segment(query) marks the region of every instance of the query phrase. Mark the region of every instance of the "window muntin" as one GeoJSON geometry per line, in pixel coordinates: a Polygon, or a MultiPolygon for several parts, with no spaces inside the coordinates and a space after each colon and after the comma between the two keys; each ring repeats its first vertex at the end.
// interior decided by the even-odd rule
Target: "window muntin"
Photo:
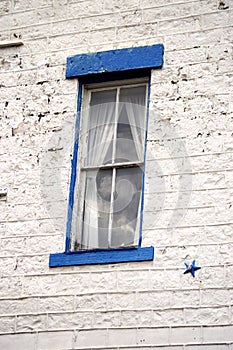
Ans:
{"type": "Polygon", "coordinates": [[[144,158],[145,131],[147,96],[147,81],[122,84],[117,83],[113,86],[101,86],[84,90],[84,104],[81,115],[78,166],[71,234],[71,251],[137,247],[139,240],[139,236],[142,181],[144,158]]]}

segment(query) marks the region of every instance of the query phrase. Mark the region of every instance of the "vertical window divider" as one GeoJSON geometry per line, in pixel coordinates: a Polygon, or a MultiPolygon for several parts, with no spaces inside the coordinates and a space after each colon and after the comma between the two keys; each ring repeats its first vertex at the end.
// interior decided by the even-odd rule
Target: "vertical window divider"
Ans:
{"type": "MultiPolygon", "coordinates": [[[[113,217],[114,194],[115,190],[116,180],[116,169],[117,168],[113,167],[112,182],[111,194],[110,211],[109,221],[108,234],[108,248],[110,248],[111,244],[112,227],[113,217]]],[[[115,161],[116,151],[117,133],[118,119],[119,107],[119,103],[120,87],[117,87],[116,103],[115,114],[114,125],[113,144],[112,159],[112,163],[113,165],[115,161]]]]}

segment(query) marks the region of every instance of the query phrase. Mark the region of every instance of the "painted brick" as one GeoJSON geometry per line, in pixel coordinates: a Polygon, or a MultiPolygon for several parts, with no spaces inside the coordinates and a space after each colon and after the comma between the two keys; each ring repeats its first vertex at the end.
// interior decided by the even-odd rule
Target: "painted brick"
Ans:
{"type": "Polygon", "coordinates": [[[123,346],[121,345],[127,346],[131,346],[136,344],[137,334],[136,329],[123,329],[117,328],[119,329],[109,329],[108,334],[108,338],[107,345],[114,346],[123,346]]]}
{"type": "Polygon", "coordinates": [[[120,291],[129,290],[143,290],[148,288],[148,272],[146,271],[138,271],[136,276],[138,277],[136,279],[135,276],[135,272],[133,271],[120,271],[118,274],[118,287],[120,291]]]}
{"type": "Polygon", "coordinates": [[[178,309],[180,308],[174,309],[176,308],[172,308],[168,310],[155,310],[153,314],[154,321],[154,325],[158,326],[163,325],[165,326],[170,325],[183,324],[184,322],[184,316],[183,309],[178,309]]]}
{"type": "Polygon", "coordinates": [[[93,5],[93,2],[89,0],[90,1],[80,2],[74,2],[72,5],[72,2],[68,8],[68,16],[71,17],[77,17],[77,13],[82,16],[87,16],[91,15],[100,14],[103,12],[103,1],[98,2],[100,3],[94,3],[93,5]]]}
{"type": "Polygon", "coordinates": [[[41,294],[46,295],[53,295],[57,293],[59,289],[60,284],[59,281],[58,276],[52,275],[50,276],[40,276],[42,277],[36,276],[31,276],[24,278],[23,283],[23,290],[24,294],[29,295],[36,295],[41,294]]]}
{"type": "Polygon", "coordinates": [[[169,329],[167,328],[145,328],[143,329],[139,329],[137,332],[137,340],[139,344],[143,344],[144,345],[148,344],[148,345],[152,344],[163,345],[168,343],[169,335],[169,329]]]}
{"type": "Polygon", "coordinates": [[[13,10],[16,11],[20,11],[33,8],[38,8],[46,6],[51,5],[52,1],[50,0],[34,0],[32,1],[31,1],[30,5],[26,3],[21,3],[20,1],[16,1],[13,6],[13,10]]]}
{"type": "Polygon", "coordinates": [[[201,301],[203,305],[214,306],[214,305],[217,306],[230,305],[230,297],[232,293],[232,290],[223,290],[225,289],[215,290],[214,292],[210,289],[206,290],[202,290],[201,293],[201,301]]]}
{"type": "Polygon", "coordinates": [[[170,339],[171,343],[183,343],[187,344],[192,343],[197,343],[201,342],[201,327],[192,327],[186,328],[176,327],[178,328],[172,327],[171,332],[171,337],[170,339]]]}
{"type": "Polygon", "coordinates": [[[22,291],[22,278],[18,277],[12,277],[12,275],[11,275],[6,278],[4,278],[2,277],[0,281],[0,296],[3,297],[8,297],[9,295],[12,297],[19,297],[22,291]]]}
{"type": "Polygon", "coordinates": [[[171,305],[176,305],[177,307],[181,307],[185,305],[188,306],[196,306],[200,305],[200,292],[197,290],[189,290],[187,291],[173,291],[171,297],[171,305]]]}
{"type": "Polygon", "coordinates": [[[109,11],[113,11],[121,9],[130,10],[138,10],[139,6],[140,6],[140,2],[137,0],[135,1],[131,0],[127,1],[127,4],[125,4],[123,0],[119,0],[121,1],[113,1],[113,5],[112,3],[111,5],[107,2],[104,3],[104,9],[109,11]]]}
{"type": "MultiPolygon", "coordinates": [[[[123,319],[123,312],[118,311],[110,312],[101,311],[96,311],[93,317],[93,320],[95,327],[106,328],[110,328],[114,327],[125,326],[125,323],[123,319]]],[[[127,326],[129,325],[126,322],[127,326]]]]}
{"type": "Polygon", "coordinates": [[[19,298],[19,296],[15,299],[4,299],[0,300],[0,306],[1,314],[13,314],[15,315],[25,313],[25,309],[28,313],[33,313],[35,314],[38,310],[38,299],[36,298],[19,298]]]}
{"type": "Polygon", "coordinates": [[[138,311],[121,311],[120,322],[120,326],[125,327],[130,326],[128,327],[133,327],[142,326],[140,327],[146,326],[150,326],[153,324],[155,324],[155,321],[153,315],[153,311],[149,310],[144,310],[139,313],[138,311]]]}
{"type": "Polygon", "coordinates": [[[2,257],[0,261],[0,273],[3,275],[8,275],[13,274],[16,266],[16,259],[14,257],[10,258],[9,257],[5,258],[2,257]]]}
{"type": "Polygon", "coordinates": [[[51,297],[42,297],[38,299],[38,308],[40,311],[41,312],[55,312],[68,311],[72,311],[74,307],[74,303],[73,301],[74,297],[72,296],[55,296],[51,297]]]}
{"type": "MultiPolygon", "coordinates": [[[[46,232],[49,233],[53,233],[56,231],[55,227],[55,223],[51,218],[45,219],[47,218],[40,220],[33,220],[14,222],[15,221],[9,222],[5,222],[1,223],[0,228],[1,235],[2,237],[13,236],[13,237],[18,235],[21,236],[25,235],[27,236],[42,235],[46,232]]],[[[64,221],[63,223],[63,218],[56,218],[56,223],[58,227],[60,227],[62,232],[64,232],[65,231],[61,229],[66,227],[64,221]]],[[[30,243],[30,237],[28,240],[29,240],[30,243]]]]}
{"type": "Polygon", "coordinates": [[[84,295],[86,294],[77,295],[75,298],[75,309],[78,310],[82,310],[82,309],[86,310],[105,309],[106,309],[107,305],[107,294],[101,294],[93,293],[95,294],[84,295]]]}
{"type": "Polygon", "coordinates": [[[94,326],[93,321],[93,314],[90,312],[85,312],[81,313],[75,312],[77,313],[70,313],[50,314],[48,316],[48,329],[52,330],[63,329],[63,330],[77,328],[90,328],[94,326]]]}
{"type": "Polygon", "coordinates": [[[203,14],[201,18],[201,25],[203,29],[206,29],[220,27],[230,24],[230,20],[231,12],[229,11],[224,11],[220,17],[218,12],[207,14],[203,14]]]}
{"type": "Polygon", "coordinates": [[[16,323],[16,328],[17,332],[23,332],[40,331],[45,330],[47,327],[47,320],[46,315],[19,315],[21,316],[17,316],[16,323]]]}
{"type": "Polygon", "coordinates": [[[229,321],[229,309],[226,307],[220,307],[218,308],[213,308],[193,309],[185,309],[184,314],[185,312],[185,318],[187,323],[190,324],[196,324],[194,323],[203,324],[221,324],[228,323],[229,321]]]}
{"type": "Polygon", "coordinates": [[[171,303],[171,293],[165,291],[155,292],[151,292],[147,291],[145,292],[138,292],[136,296],[136,303],[137,307],[143,308],[154,309],[162,309],[166,307],[170,307],[171,303]]]}
{"type": "Polygon", "coordinates": [[[14,333],[15,329],[15,317],[5,316],[7,317],[0,317],[0,332],[4,334],[5,333],[14,333]]]}
{"type": "Polygon", "coordinates": [[[204,342],[231,342],[232,340],[232,326],[218,326],[214,327],[204,327],[203,330],[203,338],[204,342]]]}
{"type": "Polygon", "coordinates": [[[12,335],[12,334],[5,335],[1,335],[0,337],[0,341],[1,349],[14,350],[17,346],[17,349],[22,350],[24,349],[33,350],[35,349],[36,339],[36,335],[34,334],[25,334],[21,333],[23,334],[16,334],[12,335]]]}
{"type": "Polygon", "coordinates": [[[72,345],[73,333],[68,331],[64,331],[62,332],[42,332],[38,333],[37,345],[37,349],[40,350],[45,350],[49,349],[54,350],[61,350],[68,349],[72,348],[72,345]]]}
{"type": "Polygon", "coordinates": [[[109,272],[104,271],[100,273],[92,273],[88,276],[86,273],[79,277],[81,277],[80,284],[80,289],[82,292],[86,292],[90,291],[90,292],[98,290],[101,291],[108,290],[116,290],[117,282],[116,273],[109,270],[109,272]]]}
{"type": "Polygon", "coordinates": [[[101,346],[106,345],[108,333],[103,329],[98,329],[94,330],[83,330],[76,332],[74,342],[74,346],[77,348],[90,348],[96,346],[101,346]]]}
{"type": "Polygon", "coordinates": [[[151,271],[150,272],[150,286],[153,290],[156,289],[162,289],[179,288],[180,285],[179,276],[178,270],[174,272],[174,270],[167,270],[167,272],[165,276],[163,270],[153,270],[151,271]]]}
{"type": "Polygon", "coordinates": [[[182,19],[176,19],[168,21],[161,21],[159,24],[159,28],[158,30],[159,34],[163,34],[163,35],[167,34],[169,35],[170,34],[183,33],[183,28],[187,28],[186,29],[187,32],[192,31],[198,31],[201,27],[200,21],[200,17],[196,16],[186,18],[182,19]]]}
{"type": "Polygon", "coordinates": [[[129,292],[129,291],[125,293],[114,293],[108,294],[107,301],[107,307],[109,310],[114,309],[134,309],[136,304],[135,303],[135,295],[133,292],[129,292]]]}

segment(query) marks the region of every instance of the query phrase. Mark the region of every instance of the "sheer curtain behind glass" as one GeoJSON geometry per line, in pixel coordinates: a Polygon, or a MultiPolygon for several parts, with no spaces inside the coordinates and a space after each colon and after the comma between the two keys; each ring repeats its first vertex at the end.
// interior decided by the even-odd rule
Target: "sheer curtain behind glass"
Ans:
{"type": "MultiPolygon", "coordinates": [[[[99,248],[100,244],[100,235],[104,236],[108,236],[108,228],[110,205],[111,181],[112,180],[111,171],[106,170],[99,180],[99,171],[97,170],[86,171],[86,184],[84,201],[82,237],[82,248],[87,249],[99,248]]],[[[88,145],[85,165],[90,167],[103,165],[107,163],[111,162],[112,145],[114,129],[115,111],[116,90],[109,90],[111,91],[97,92],[93,92],[91,96],[91,104],[89,116],[88,133],[88,145]]]]}

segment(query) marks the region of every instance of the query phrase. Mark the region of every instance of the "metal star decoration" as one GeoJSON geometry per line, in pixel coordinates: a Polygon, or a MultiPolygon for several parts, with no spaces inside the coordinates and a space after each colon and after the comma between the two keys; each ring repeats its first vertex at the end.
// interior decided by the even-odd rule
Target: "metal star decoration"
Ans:
{"type": "Polygon", "coordinates": [[[201,267],[195,266],[195,260],[193,260],[191,264],[189,264],[185,263],[186,269],[184,273],[184,274],[191,273],[194,278],[195,276],[195,271],[201,269],[201,267]]]}

